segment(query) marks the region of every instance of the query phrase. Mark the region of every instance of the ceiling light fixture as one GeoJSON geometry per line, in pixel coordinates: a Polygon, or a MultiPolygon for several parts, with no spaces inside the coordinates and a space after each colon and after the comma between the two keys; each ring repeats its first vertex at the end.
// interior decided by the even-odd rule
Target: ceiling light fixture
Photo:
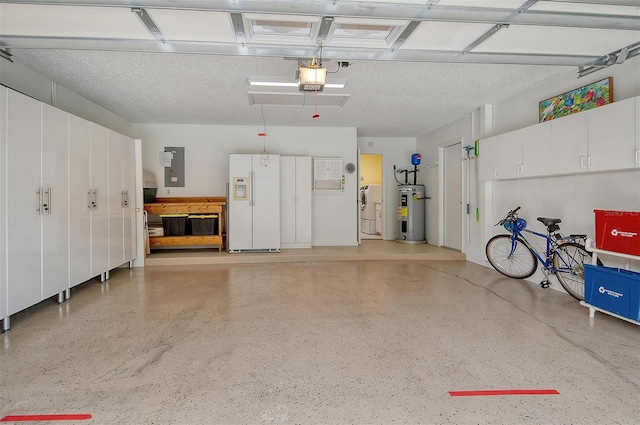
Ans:
{"type": "Polygon", "coordinates": [[[321,92],[325,86],[327,70],[326,68],[322,68],[321,59],[314,58],[309,67],[301,66],[299,68],[299,75],[298,84],[300,92],[321,92]]]}
{"type": "MultiPolygon", "coordinates": [[[[273,77],[249,77],[248,81],[251,86],[260,86],[283,87],[299,87],[299,82],[294,79],[287,78],[273,77]]],[[[346,85],[346,81],[342,80],[333,80],[330,82],[325,81],[324,88],[344,88],[346,85]]]]}

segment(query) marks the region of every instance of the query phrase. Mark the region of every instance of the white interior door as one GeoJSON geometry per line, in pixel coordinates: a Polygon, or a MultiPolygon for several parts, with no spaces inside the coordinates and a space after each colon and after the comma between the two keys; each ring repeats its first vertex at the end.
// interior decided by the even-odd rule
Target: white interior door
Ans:
{"type": "Polygon", "coordinates": [[[462,236],[463,232],[462,211],[462,176],[461,143],[457,143],[444,148],[444,236],[443,245],[452,249],[462,250],[462,236]]]}

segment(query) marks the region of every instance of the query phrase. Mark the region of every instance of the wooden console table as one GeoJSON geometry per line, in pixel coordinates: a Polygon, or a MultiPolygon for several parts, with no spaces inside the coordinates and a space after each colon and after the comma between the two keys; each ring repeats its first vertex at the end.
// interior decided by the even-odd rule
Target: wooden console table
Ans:
{"type": "Polygon", "coordinates": [[[209,235],[162,236],[154,237],[149,237],[149,244],[151,248],[157,247],[178,246],[203,245],[217,245],[220,253],[224,246],[224,232],[226,197],[185,197],[181,198],[157,198],[155,203],[150,203],[144,204],[144,210],[149,214],[218,214],[218,228],[217,234],[209,235]]]}

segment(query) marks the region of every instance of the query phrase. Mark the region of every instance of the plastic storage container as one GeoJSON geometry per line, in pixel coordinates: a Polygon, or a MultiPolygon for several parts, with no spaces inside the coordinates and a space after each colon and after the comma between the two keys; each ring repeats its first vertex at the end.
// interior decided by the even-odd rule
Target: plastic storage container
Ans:
{"type": "Polygon", "coordinates": [[[164,232],[164,236],[184,236],[186,233],[186,220],[189,214],[165,214],[160,216],[162,221],[164,232]]]}
{"type": "Polygon", "coordinates": [[[598,249],[633,255],[640,256],[640,212],[630,211],[594,210],[595,215],[596,239],[596,246],[598,249]]]}
{"type": "Polygon", "coordinates": [[[188,216],[191,227],[191,235],[212,235],[218,233],[218,215],[214,214],[212,215],[190,215],[188,216]]]}
{"type": "Polygon", "coordinates": [[[640,321],[640,273],[628,270],[585,264],[585,302],[591,305],[616,314],[636,321],[640,321]]]}

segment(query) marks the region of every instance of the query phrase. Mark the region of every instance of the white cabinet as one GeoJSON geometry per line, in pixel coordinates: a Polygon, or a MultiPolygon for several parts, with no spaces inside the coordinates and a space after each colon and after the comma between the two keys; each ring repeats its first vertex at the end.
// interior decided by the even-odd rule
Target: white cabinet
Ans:
{"type": "Polygon", "coordinates": [[[108,203],[109,225],[109,269],[113,269],[124,263],[124,245],[123,241],[124,229],[123,202],[124,204],[123,183],[123,136],[110,130],[108,132],[108,146],[109,156],[108,160],[109,168],[109,182],[108,203]]]}
{"type": "Polygon", "coordinates": [[[6,179],[7,201],[7,281],[8,303],[7,314],[11,315],[56,294],[60,294],[69,287],[68,263],[68,114],[11,90],[7,94],[7,175],[6,179]]]}
{"type": "Polygon", "coordinates": [[[313,185],[314,190],[342,190],[342,158],[314,158],[314,187],[313,185]]]}
{"type": "Polygon", "coordinates": [[[118,234],[119,247],[114,247],[114,267],[134,258],[135,246],[135,213],[119,203],[134,205],[134,199],[123,197],[127,193],[135,193],[133,140],[9,89],[0,87],[0,213],[0,319],[4,319],[3,329],[8,329],[9,316],[56,294],[62,302],[64,291],[97,275],[105,276],[109,269],[110,242],[109,229],[118,234]],[[109,165],[111,161],[113,189],[118,191],[118,210],[113,212],[114,224],[109,222],[109,165]],[[109,146],[110,133],[116,147],[110,151],[109,146]]]}
{"type": "Polygon", "coordinates": [[[636,99],[635,123],[636,131],[636,147],[633,153],[633,158],[636,167],[640,167],[640,95],[636,99]]]}
{"type": "Polygon", "coordinates": [[[133,248],[132,243],[135,239],[132,233],[133,228],[132,221],[133,214],[132,210],[135,206],[134,172],[133,151],[133,140],[115,132],[108,130],[109,148],[109,199],[108,203],[109,217],[109,269],[115,268],[133,259],[133,248]]]}
{"type": "Polygon", "coordinates": [[[382,203],[375,203],[375,212],[376,216],[375,223],[375,231],[378,235],[382,235],[383,222],[382,211],[382,203]]]}
{"type": "Polygon", "coordinates": [[[68,144],[68,113],[53,107],[47,104],[41,103],[42,111],[42,186],[43,210],[41,214],[42,228],[42,300],[67,290],[69,286],[69,226],[68,167],[69,163],[68,144]]]}
{"type": "Polygon", "coordinates": [[[502,135],[500,140],[499,165],[500,178],[504,179],[541,176],[551,173],[551,163],[548,156],[551,149],[551,130],[550,123],[543,123],[541,124],[527,127],[502,135]]]}
{"type": "Polygon", "coordinates": [[[478,171],[479,175],[479,180],[495,180],[501,178],[500,171],[501,147],[501,143],[502,135],[499,135],[484,139],[479,142],[479,167],[478,171]]]}
{"type": "Polygon", "coordinates": [[[312,228],[312,164],[311,157],[305,157],[281,156],[280,177],[281,247],[286,248],[311,248],[312,238],[311,232],[312,228]]]}
{"type": "Polygon", "coordinates": [[[135,173],[135,144],[133,139],[123,136],[123,194],[125,198],[123,213],[123,224],[124,230],[123,243],[124,257],[123,262],[131,261],[136,258],[137,232],[136,229],[136,215],[135,210],[136,206],[135,173]]]}
{"type": "Polygon", "coordinates": [[[6,139],[6,113],[7,91],[6,87],[0,86],[0,201],[0,230],[0,318],[3,322],[3,330],[8,329],[7,297],[6,262],[6,228],[4,224],[6,223],[6,202],[3,201],[6,199],[6,184],[5,180],[6,174],[6,150],[7,146],[6,139]]]}
{"type": "Polygon", "coordinates": [[[7,105],[7,171],[6,178],[7,190],[7,223],[7,250],[8,315],[11,315],[41,301],[41,205],[40,200],[41,188],[41,105],[38,101],[11,90],[9,90],[7,105]]]}
{"type": "Polygon", "coordinates": [[[92,202],[94,198],[91,183],[91,123],[81,118],[69,115],[69,220],[71,224],[69,231],[70,251],[70,288],[88,280],[93,277],[91,263],[92,257],[91,228],[92,202]]]}
{"type": "Polygon", "coordinates": [[[91,122],[90,126],[91,154],[90,160],[91,178],[89,188],[91,195],[91,277],[101,275],[109,270],[109,232],[108,195],[109,182],[108,175],[109,156],[108,149],[108,129],[91,122]]]}
{"type": "Polygon", "coordinates": [[[576,173],[590,171],[601,171],[633,168],[635,160],[635,142],[636,98],[631,98],[604,106],[551,121],[552,133],[552,174],[576,173]]]}

